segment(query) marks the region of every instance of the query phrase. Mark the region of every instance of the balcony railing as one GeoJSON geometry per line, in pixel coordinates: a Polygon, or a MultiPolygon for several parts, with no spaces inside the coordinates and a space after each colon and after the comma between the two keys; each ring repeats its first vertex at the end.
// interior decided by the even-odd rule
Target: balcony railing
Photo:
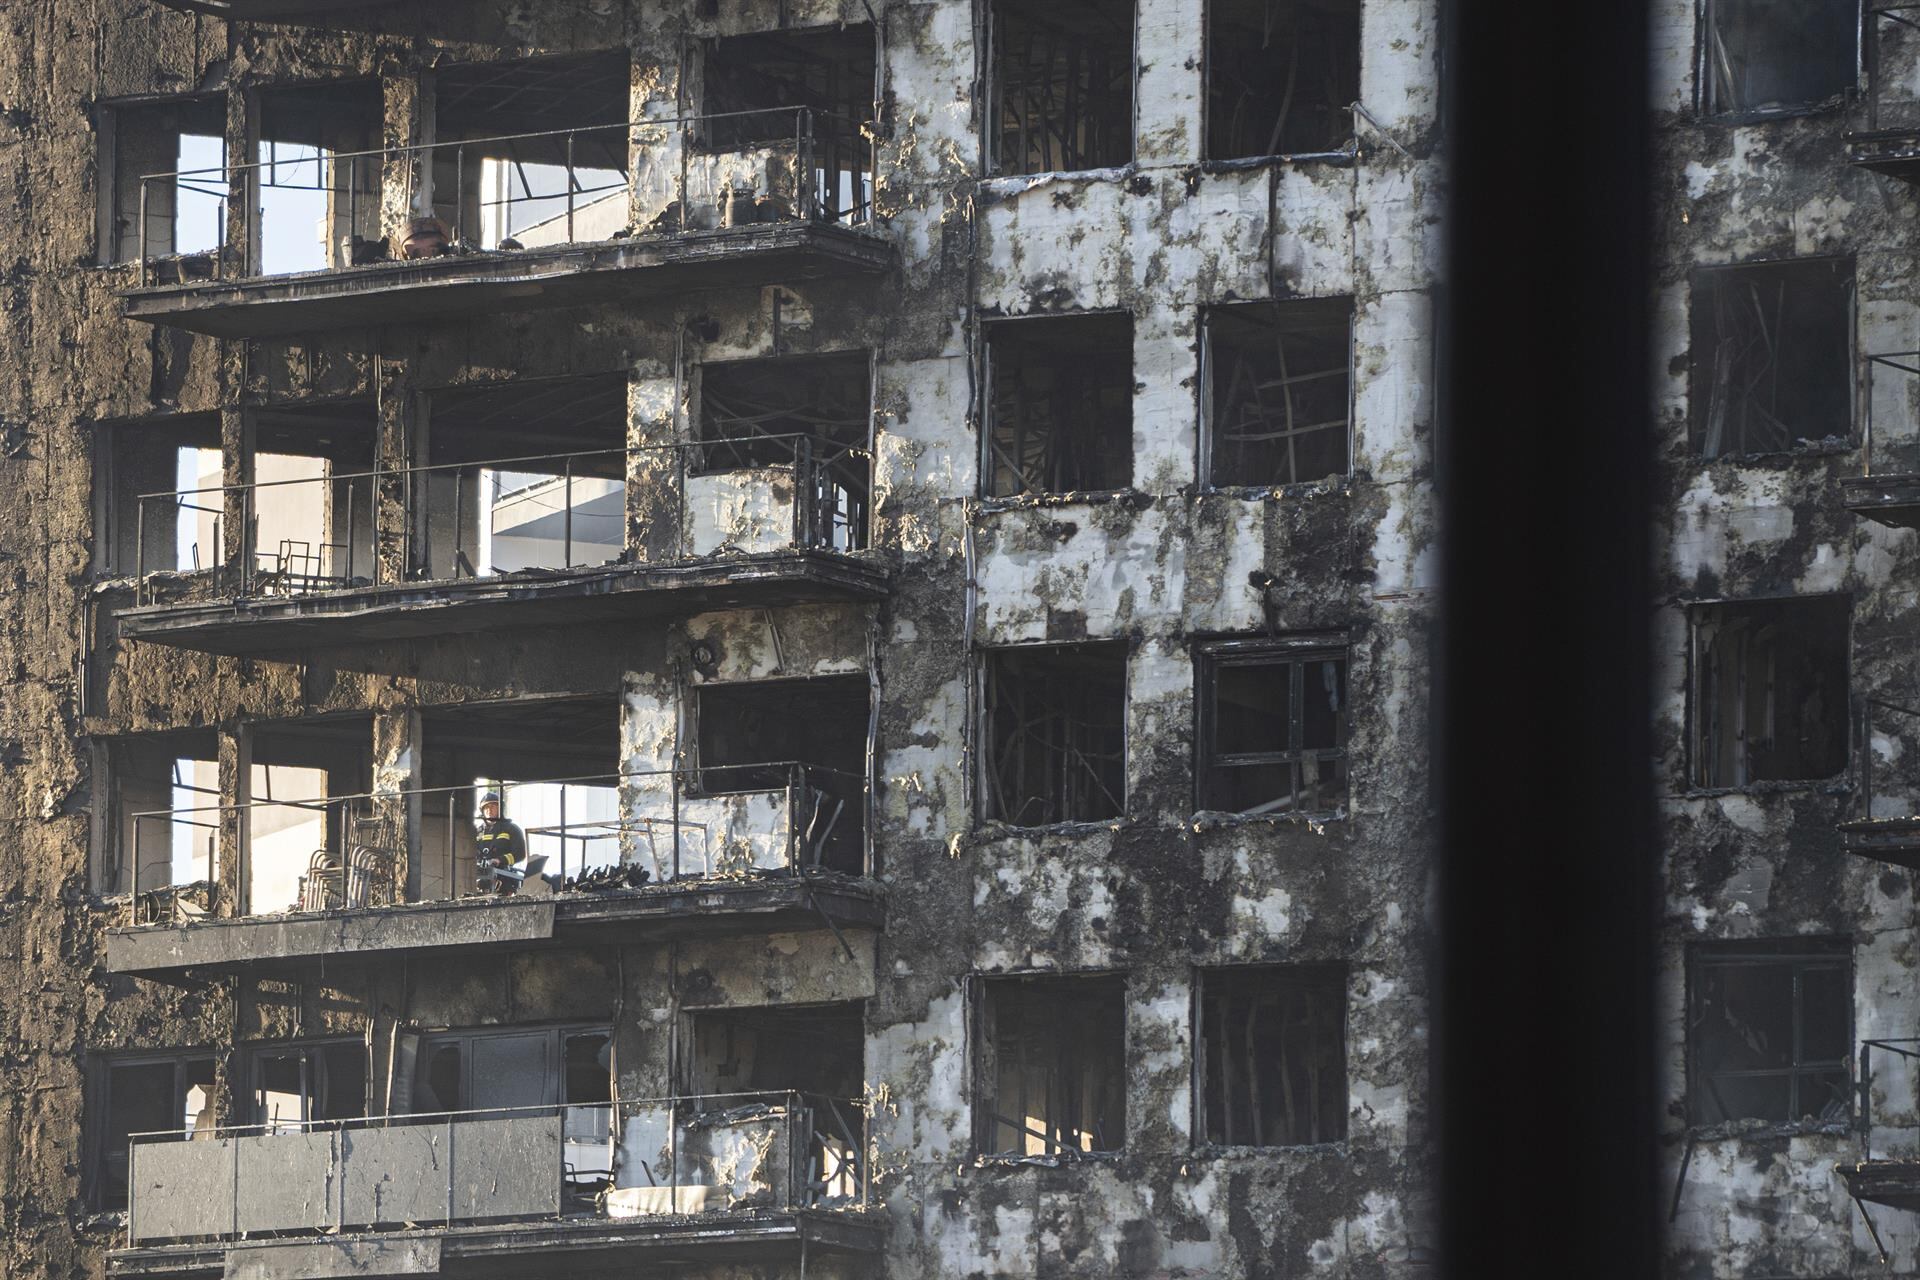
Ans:
{"type": "Polygon", "coordinates": [[[871,1207],[873,1159],[866,1108],[857,1102],[795,1092],[711,1095],[381,1117],[300,1125],[246,1126],[204,1131],[135,1134],[129,1143],[127,1247],[388,1230],[562,1222],[590,1225],[641,1220],[690,1220],[704,1239],[724,1239],[726,1219],[809,1212],[859,1212],[871,1207]]]}
{"type": "Polygon", "coordinates": [[[505,782],[154,810],[132,814],[129,923],[179,925],[201,918],[223,897],[242,916],[362,909],[517,894],[593,894],[645,885],[771,873],[871,875],[869,780],[817,764],[785,761],[584,776],[535,782],[505,782]],[[248,883],[222,896],[217,856],[206,858],[208,880],[158,885],[141,868],[180,865],[183,842],[191,865],[207,835],[230,826],[249,836],[248,883]],[[474,838],[481,790],[501,792],[505,816],[523,827],[527,847],[516,882],[481,864],[474,838]]]}
{"type": "Polygon", "coordinates": [[[139,494],[137,500],[134,565],[142,605],[155,600],[154,574],[212,570],[215,595],[244,598],[290,596],[376,585],[379,548],[398,545],[412,585],[605,564],[628,559],[627,475],[638,458],[678,495],[677,536],[667,548],[645,533],[652,555],[675,559],[796,549],[859,550],[866,546],[869,482],[868,450],[805,434],[764,435],[652,446],[516,456],[390,469],[336,472],[318,467],[312,476],[139,494]],[[221,562],[227,520],[240,520],[246,551],[235,565],[221,562]],[[202,564],[201,545],[214,549],[202,564]]]}
{"type": "Polygon", "coordinates": [[[327,206],[321,272],[393,262],[483,256],[501,259],[542,247],[774,222],[805,222],[865,228],[873,222],[874,143],[864,122],[807,107],[785,107],[656,119],[354,151],[326,152],[143,175],[139,180],[139,286],[283,274],[269,269],[261,246],[284,243],[281,227],[267,227],[259,192],[271,188],[323,193],[327,206]],[[210,194],[244,210],[247,253],[236,255],[225,242],[203,253],[175,254],[176,191],[184,188],[210,194]],[[376,226],[385,191],[395,191],[415,215],[405,241],[391,244],[397,228],[376,226]]]}

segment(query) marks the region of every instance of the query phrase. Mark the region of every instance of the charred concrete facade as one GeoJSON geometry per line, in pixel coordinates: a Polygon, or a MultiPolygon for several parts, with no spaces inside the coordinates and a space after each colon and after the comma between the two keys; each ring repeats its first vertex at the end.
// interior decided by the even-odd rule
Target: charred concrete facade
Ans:
{"type": "MultiPolygon", "coordinates": [[[[1430,1262],[1427,988],[1434,294],[1441,214],[1432,2],[1013,5],[961,0],[583,0],[366,5],[37,1],[0,16],[0,135],[11,175],[0,421],[0,819],[4,824],[0,1245],[7,1275],[679,1274],[716,1276],[1398,1276],[1430,1262]],[[503,791],[526,842],[517,891],[475,870],[481,790],[503,791]]],[[[1791,902],[1853,885],[1862,969],[1898,986],[1906,887],[1842,865],[1830,830],[1844,798],[1819,790],[1689,801],[1702,859],[1747,823],[1813,832],[1831,857],[1791,902]]],[[[1904,545],[1819,502],[1840,454],[1681,486],[1803,485],[1828,534],[1792,533],[1825,591],[1872,576],[1892,623],[1904,545]]],[[[1890,318],[1901,194],[1801,216],[1808,237],[1882,234],[1890,318]]]]}

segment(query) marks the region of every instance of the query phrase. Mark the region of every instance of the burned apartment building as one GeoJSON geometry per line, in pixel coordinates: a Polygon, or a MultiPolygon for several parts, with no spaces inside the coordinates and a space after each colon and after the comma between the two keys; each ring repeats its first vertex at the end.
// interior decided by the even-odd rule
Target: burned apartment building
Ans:
{"type": "MultiPolygon", "coordinates": [[[[0,1274],[11,1276],[1406,1276],[1432,1260],[1427,984],[1434,344],[1430,317],[1441,223],[1436,0],[96,0],[21,0],[0,10],[0,137],[12,213],[0,230],[0,832],[0,1274]]],[[[1712,632],[1826,673],[1835,652],[1739,598],[1723,577],[1712,632]]],[[[1844,658],[1818,712],[1832,759],[1848,760],[1844,658]]],[[[1792,776],[1785,745],[1725,749],[1734,776],[1792,776]]],[[[1853,276],[1819,266],[1799,286],[1851,308],[1853,276]]],[[[1823,624],[1856,569],[1819,558],[1823,624]]],[[[1848,241],[1847,274],[1886,246],[1848,241]]],[[[1819,790],[1780,801],[1830,814],[1819,790]]]]}

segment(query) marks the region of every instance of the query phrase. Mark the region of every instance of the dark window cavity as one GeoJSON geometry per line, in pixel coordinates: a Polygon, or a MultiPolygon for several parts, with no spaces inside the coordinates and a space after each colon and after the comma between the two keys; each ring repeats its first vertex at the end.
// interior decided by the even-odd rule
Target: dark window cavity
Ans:
{"type": "Polygon", "coordinates": [[[1691,1122],[1700,1125],[1752,1119],[1782,1122],[1843,1121],[1850,1115],[1850,1058],[1852,1050],[1852,967],[1850,946],[1843,940],[1793,940],[1732,944],[1699,944],[1689,954],[1688,1045],[1691,1122]]]}
{"type": "Polygon", "coordinates": [[[1691,304],[1691,437],[1694,453],[1706,458],[1787,450],[1798,442],[1850,437],[1853,417],[1854,268],[1850,258],[1765,263],[1700,270],[1694,273],[1691,304]]]}
{"type": "Polygon", "coordinates": [[[801,487],[796,533],[799,544],[852,551],[866,546],[869,508],[871,400],[869,356],[861,353],[709,363],[701,367],[698,469],[706,473],[758,468],[792,469],[801,487]]]}
{"type": "Polygon", "coordinates": [[[1285,485],[1343,475],[1350,469],[1352,299],[1340,298],[1215,307],[1207,313],[1205,332],[1209,391],[1207,406],[1209,482],[1216,487],[1285,485]]]}
{"type": "Polygon", "coordinates": [[[1331,151],[1343,147],[1352,136],[1351,104],[1359,98],[1360,26],[1358,0],[1207,0],[1207,158],[1211,160],[1331,151]]]}
{"type": "Polygon", "coordinates": [[[611,1041],[608,1027],[561,1027],[520,1030],[508,1029],[435,1034],[425,1037],[419,1046],[411,1092],[411,1110],[415,1113],[455,1112],[551,1106],[589,1106],[611,1098],[611,1041]]]}
{"type": "Polygon", "coordinates": [[[994,0],[991,10],[993,64],[992,169],[1007,175],[1126,166],[1133,158],[1134,12],[1132,0],[1056,0],[1041,6],[1022,0],[994,0]]]}
{"type": "Polygon", "coordinates": [[[93,1201],[98,1209],[115,1210],[127,1208],[130,1143],[189,1138],[215,1127],[214,1104],[215,1062],[212,1056],[199,1052],[108,1059],[99,1065],[92,1082],[97,1094],[88,1112],[100,1118],[95,1131],[93,1201]]]}
{"type": "Polygon", "coordinates": [[[1818,780],[1840,774],[1848,763],[1848,688],[1850,599],[1844,595],[1700,605],[1692,613],[1694,784],[1703,787],[1740,787],[1756,782],[1818,780]]]}
{"type": "Polygon", "coordinates": [[[984,661],[984,761],[982,807],[985,818],[1024,827],[1116,818],[1125,813],[1125,708],[1127,650],[1124,642],[1096,642],[1068,645],[1027,646],[989,651],[984,661]]]}
{"type": "Polygon", "coordinates": [[[703,1095],[797,1090],[821,1100],[834,1099],[841,1107],[861,1096],[864,1082],[864,1013],[860,1002],[826,1005],[704,1010],[692,1014],[691,1060],[687,1080],[690,1092],[703,1095]]]}
{"type": "Polygon", "coordinates": [[[1347,1101],[1345,1040],[1346,970],[1341,964],[1322,965],[1265,965],[1201,970],[1198,987],[1201,1118],[1205,1143],[1217,1145],[1280,1147],[1339,1141],[1346,1136],[1347,1101]]]}
{"type": "Polygon", "coordinates": [[[1345,806],[1349,712],[1347,650],[1344,643],[1312,636],[1281,640],[1212,641],[1197,649],[1198,708],[1197,801],[1199,809],[1253,815],[1326,812],[1345,806]]]}
{"type": "Polygon", "coordinates": [[[355,1039],[330,1042],[256,1049],[252,1069],[252,1122],[270,1133],[296,1132],[311,1124],[359,1118],[367,1112],[368,1065],[365,1041],[355,1039]]]}
{"type": "Polygon", "coordinates": [[[1825,102],[1853,89],[1856,83],[1858,6],[1850,0],[1705,0],[1700,69],[1703,110],[1710,114],[1756,113],[1805,107],[1825,102]]]}
{"type": "Polygon", "coordinates": [[[224,242],[228,191],[225,172],[225,99],[217,96],[169,99],[104,107],[99,115],[103,179],[98,233],[100,260],[108,263],[211,253],[224,242]]]}
{"type": "Polygon", "coordinates": [[[988,427],[983,474],[986,497],[1117,490],[1132,483],[1132,322],[1128,314],[1108,313],[998,321],[987,325],[988,427]]]}
{"type": "Polygon", "coordinates": [[[106,742],[110,800],[96,882],[101,893],[131,893],[138,886],[141,919],[155,919],[173,912],[173,893],[147,898],[155,891],[199,886],[192,905],[180,910],[207,909],[217,870],[220,795],[217,734],[209,728],[124,737],[106,742]]]}
{"type": "Polygon", "coordinates": [[[1120,1151],[1125,1143],[1126,1044],[1123,976],[982,979],[978,1002],[976,1147],[983,1154],[1019,1157],[1120,1151]]]}
{"type": "Polygon", "coordinates": [[[95,437],[94,499],[96,528],[94,555],[96,572],[120,577],[160,572],[192,572],[214,568],[224,561],[225,504],[221,426],[217,413],[166,416],[101,425],[95,437]]]}

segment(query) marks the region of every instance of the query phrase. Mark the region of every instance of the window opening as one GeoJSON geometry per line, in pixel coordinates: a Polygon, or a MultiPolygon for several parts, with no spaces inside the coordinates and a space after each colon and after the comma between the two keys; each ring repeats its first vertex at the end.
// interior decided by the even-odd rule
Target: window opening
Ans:
{"type": "Polygon", "coordinates": [[[95,1079],[105,1096],[91,1112],[102,1116],[94,1156],[94,1200],[99,1210],[124,1210],[128,1203],[131,1134],[177,1134],[182,1140],[214,1127],[215,1059],[200,1052],[108,1060],[95,1079]]]}
{"type": "Polygon", "coordinates": [[[263,726],[254,732],[247,802],[247,914],[377,905],[398,900],[397,870],[403,839],[395,806],[377,804],[364,798],[371,788],[371,720],[357,715],[263,726]]]}
{"type": "Polygon", "coordinates": [[[1821,103],[1850,91],[1856,85],[1858,7],[1849,0],[1705,0],[1702,59],[1703,109],[1710,114],[1787,110],[1821,103]]]}
{"type": "Polygon", "coordinates": [[[995,321],[986,326],[989,386],[987,444],[983,470],[987,497],[1124,489],[1132,483],[1133,423],[1132,320],[1127,314],[1096,314],[995,321]]]}
{"type": "Polygon", "coordinates": [[[1346,969],[1340,965],[1284,965],[1206,969],[1199,972],[1201,1117],[1205,1142],[1220,1145],[1279,1147],[1339,1141],[1346,1137],[1347,1096],[1345,1057],[1346,969]]]}
{"type": "Polygon", "coordinates": [[[217,736],[213,730],[186,730],[114,740],[108,746],[114,810],[100,876],[101,892],[122,893],[138,888],[143,897],[138,916],[153,919],[165,914],[201,914],[210,909],[212,886],[218,877],[219,783],[217,736]],[[161,890],[197,889],[189,896],[170,892],[161,899],[145,900],[145,895],[161,890]]]}
{"type": "Polygon", "coordinates": [[[193,572],[217,567],[223,559],[224,502],[220,422],[217,414],[193,414],[102,425],[95,455],[96,570],[103,573],[137,575],[160,572],[193,572]]]}
{"type": "MultiPolygon", "coordinates": [[[[873,114],[876,80],[874,29],[868,23],[845,26],[755,33],[714,39],[706,45],[703,99],[708,149],[716,153],[742,153],[766,148],[776,155],[802,145],[802,159],[809,162],[816,212],[829,220],[861,221],[865,216],[872,194],[866,159],[870,146],[864,127],[873,114]]],[[[791,179],[768,171],[751,181],[758,200],[779,199],[775,192],[793,190],[791,179]]]]}
{"type": "Polygon", "coordinates": [[[363,154],[376,146],[384,110],[381,86],[376,80],[265,88],[259,94],[259,136],[254,157],[259,201],[255,251],[261,274],[269,275],[340,268],[367,259],[380,228],[380,156],[363,154]]]}
{"type": "Polygon", "coordinates": [[[1284,485],[1346,474],[1350,469],[1351,411],[1351,299],[1342,298],[1216,307],[1208,312],[1205,333],[1210,384],[1210,483],[1216,487],[1284,485]]]}
{"type": "Polygon", "coordinates": [[[1688,1045],[1692,1123],[1713,1124],[1742,1120],[1843,1122],[1851,1115],[1850,1060],[1852,1049],[1852,962],[1850,945],[1843,940],[1790,941],[1695,945],[1689,952],[1688,1045]]]}
{"type": "Polygon", "coordinates": [[[1696,607],[1692,614],[1694,662],[1694,783],[1703,787],[1737,787],[1764,781],[1819,780],[1837,775],[1847,767],[1849,734],[1848,688],[1850,599],[1844,595],[1795,599],[1734,602],[1696,607]]]}
{"type": "Polygon", "coordinates": [[[795,788],[797,855],[810,864],[859,875],[864,863],[865,776],[871,690],[866,674],[803,679],[701,684],[692,688],[701,791],[710,794],[761,793],[795,788]]]}
{"type": "Polygon", "coordinates": [[[994,78],[993,168],[1001,174],[1027,174],[1125,166],[1133,159],[1134,11],[1132,0],[1060,0],[1042,7],[1013,0],[994,0],[991,13],[994,78]]]}
{"type": "Polygon", "coordinates": [[[1691,308],[1691,431],[1694,453],[1706,458],[1788,450],[1799,442],[1851,437],[1853,412],[1854,267],[1850,259],[1819,259],[1707,269],[1694,272],[1691,308]]]}
{"type": "Polygon", "coordinates": [[[1327,152],[1343,148],[1352,137],[1351,104],[1359,98],[1360,56],[1360,20],[1358,0],[1207,0],[1207,159],[1220,160],[1271,155],[1327,152]]]}
{"type": "Polygon", "coordinates": [[[132,262],[143,256],[154,258],[211,253],[224,244],[228,190],[225,172],[225,102],[217,96],[114,106],[102,117],[103,130],[110,138],[111,201],[99,239],[105,262],[132,262]],[[144,240],[142,234],[142,191],[145,187],[144,240]]]}
{"type": "Polygon", "coordinates": [[[1033,978],[988,978],[980,983],[979,1100],[976,1110],[976,1146],[981,1153],[1009,1157],[1119,1151],[1124,1147],[1126,1125],[1124,980],[1121,976],[1033,978]]]}
{"type": "Polygon", "coordinates": [[[255,591],[266,594],[297,594],[371,580],[374,572],[374,512],[375,412],[370,402],[345,402],[337,404],[262,408],[254,411],[255,433],[251,499],[249,503],[255,591]]]}
{"type": "Polygon", "coordinates": [[[781,358],[711,363],[701,367],[697,470],[702,475],[772,470],[797,472],[801,542],[845,552],[866,546],[869,510],[871,402],[869,355],[861,352],[843,355],[781,358]]]}
{"type": "Polygon", "coordinates": [[[1331,811],[1345,806],[1349,712],[1346,647],[1306,638],[1300,642],[1226,641],[1201,646],[1198,652],[1199,712],[1198,804],[1201,809],[1253,815],[1331,811]]]}
{"type": "Polygon", "coordinates": [[[986,758],[983,808],[986,818],[1018,826],[1042,826],[1071,821],[1100,821],[1125,813],[1125,736],[1126,644],[1116,641],[1065,645],[1027,646],[989,651],[984,661],[986,758]]]}
{"type": "Polygon", "coordinates": [[[311,1124],[359,1118],[366,1114],[368,1078],[366,1045],[357,1039],[325,1043],[258,1049],[253,1056],[253,1122],[269,1134],[295,1133],[311,1124]]]}
{"type": "Polygon", "coordinates": [[[416,201],[415,214],[438,221],[443,244],[411,257],[450,251],[465,239],[487,250],[527,248],[608,239],[629,228],[628,160],[631,60],[624,48],[587,55],[450,66],[434,75],[434,116],[439,144],[432,151],[430,182],[416,201]]]}
{"type": "Polygon", "coordinates": [[[418,573],[435,580],[490,576],[533,569],[591,566],[617,561],[625,552],[627,380],[623,373],[572,378],[537,379],[437,390],[426,395],[423,464],[415,473],[414,564],[418,573]]]}

